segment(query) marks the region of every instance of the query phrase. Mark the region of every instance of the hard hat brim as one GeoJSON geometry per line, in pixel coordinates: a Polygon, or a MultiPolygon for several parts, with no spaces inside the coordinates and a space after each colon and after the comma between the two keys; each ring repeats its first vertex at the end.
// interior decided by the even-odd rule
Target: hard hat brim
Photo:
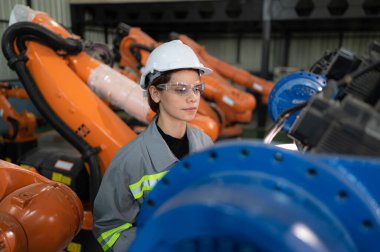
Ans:
{"type": "MultiPolygon", "coordinates": [[[[167,69],[160,71],[160,69],[156,69],[155,71],[161,72],[172,71],[176,71],[186,69],[192,69],[197,70],[199,71],[201,76],[206,75],[207,75],[213,72],[213,70],[209,68],[202,66],[197,67],[191,66],[193,67],[176,68],[172,69],[167,69]]],[[[146,89],[148,85],[146,83],[145,85],[145,80],[146,76],[143,77],[145,78],[141,78],[140,82],[140,86],[144,89],[146,89]]]]}

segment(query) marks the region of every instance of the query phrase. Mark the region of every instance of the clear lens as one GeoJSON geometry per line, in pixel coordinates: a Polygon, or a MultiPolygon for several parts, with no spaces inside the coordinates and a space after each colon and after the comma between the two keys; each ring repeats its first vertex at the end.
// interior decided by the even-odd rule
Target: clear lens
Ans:
{"type": "Polygon", "coordinates": [[[203,83],[198,83],[194,85],[189,84],[180,82],[176,82],[178,83],[173,83],[161,84],[157,85],[157,87],[163,90],[170,91],[182,96],[185,96],[191,93],[191,89],[195,95],[201,95],[205,88],[205,84],[203,83]]]}

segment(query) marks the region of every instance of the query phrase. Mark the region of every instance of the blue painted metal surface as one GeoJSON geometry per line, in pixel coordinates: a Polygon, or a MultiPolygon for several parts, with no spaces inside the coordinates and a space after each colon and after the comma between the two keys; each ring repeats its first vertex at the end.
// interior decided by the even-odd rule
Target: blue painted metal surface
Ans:
{"type": "MultiPolygon", "coordinates": [[[[326,85],[326,80],[323,76],[307,72],[297,72],[288,75],[278,81],[272,90],[269,97],[268,106],[268,110],[271,117],[274,122],[281,113],[285,110],[295,106],[305,101],[309,100],[310,97],[316,93],[320,92],[326,85]]],[[[296,112],[287,120],[284,126],[283,131],[288,132],[291,126],[300,112],[296,112]]]]}
{"type": "Polygon", "coordinates": [[[173,168],[156,186],[144,202],[138,221],[138,236],[129,251],[283,251],[377,251],[380,246],[380,194],[377,183],[380,177],[380,160],[327,155],[303,154],[253,142],[240,141],[219,145],[186,158],[173,168]]]}

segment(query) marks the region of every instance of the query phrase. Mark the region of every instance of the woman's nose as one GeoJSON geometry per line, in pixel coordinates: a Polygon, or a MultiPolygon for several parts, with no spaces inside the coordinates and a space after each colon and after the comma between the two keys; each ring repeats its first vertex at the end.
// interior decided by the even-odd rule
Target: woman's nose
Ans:
{"type": "Polygon", "coordinates": [[[196,102],[199,96],[200,95],[198,95],[193,91],[195,90],[191,90],[187,96],[187,101],[190,102],[196,102]]]}

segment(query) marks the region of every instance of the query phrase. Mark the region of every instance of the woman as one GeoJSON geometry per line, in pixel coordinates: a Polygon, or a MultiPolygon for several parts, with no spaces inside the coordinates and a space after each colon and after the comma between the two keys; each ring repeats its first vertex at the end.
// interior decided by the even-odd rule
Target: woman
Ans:
{"type": "Polygon", "coordinates": [[[194,119],[199,103],[201,93],[206,85],[200,82],[200,75],[211,73],[210,69],[204,67],[190,47],[186,46],[179,39],[161,45],[151,52],[140,81],[141,87],[147,91],[149,104],[151,108],[157,115],[148,128],[131,142],[119,150],[110,164],[105,174],[94,204],[94,225],[93,232],[104,251],[126,251],[136,235],[135,221],[145,196],[162,177],[172,167],[184,156],[190,153],[212,145],[212,140],[204,133],[187,125],[188,121],[194,119]]]}

